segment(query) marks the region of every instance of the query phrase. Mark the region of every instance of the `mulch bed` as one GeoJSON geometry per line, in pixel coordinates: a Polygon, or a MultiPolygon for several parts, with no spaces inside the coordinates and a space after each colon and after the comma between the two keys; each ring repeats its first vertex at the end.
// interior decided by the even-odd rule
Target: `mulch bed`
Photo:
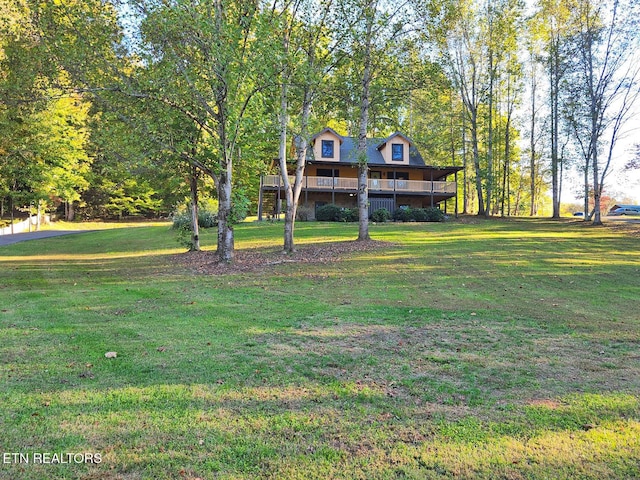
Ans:
{"type": "Polygon", "coordinates": [[[286,254],[279,248],[261,248],[236,250],[234,261],[230,263],[220,262],[215,251],[202,251],[185,253],[177,257],[177,262],[199,274],[212,275],[219,275],[267,271],[278,265],[287,263],[302,264],[325,264],[338,261],[350,254],[375,250],[391,247],[394,243],[372,240],[366,241],[354,241],[332,242],[308,244],[297,247],[296,253],[286,254]]]}

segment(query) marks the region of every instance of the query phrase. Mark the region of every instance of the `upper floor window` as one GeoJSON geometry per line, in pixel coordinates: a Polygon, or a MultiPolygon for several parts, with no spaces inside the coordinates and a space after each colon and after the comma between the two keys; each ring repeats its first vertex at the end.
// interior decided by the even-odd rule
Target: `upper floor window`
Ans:
{"type": "Polygon", "coordinates": [[[322,158],[334,158],[334,141],[332,140],[322,140],[321,150],[321,154],[322,158]]]}
{"type": "Polygon", "coordinates": [[[392,144],[392,161],[403,161],[404,159],[403,150],[404,152],[404,145],[402,144],[392,144]]]}

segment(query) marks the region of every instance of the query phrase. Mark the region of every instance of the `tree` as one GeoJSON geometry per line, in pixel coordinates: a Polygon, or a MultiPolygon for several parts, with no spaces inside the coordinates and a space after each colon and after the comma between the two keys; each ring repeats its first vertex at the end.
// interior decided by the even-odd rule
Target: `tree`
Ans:
{"type": "Polygon", "coordinates": [[[322,91],[321,85],[329,64],[329,58],[332,52],[328,44],[329,38],[326,23],[332,3],[328,1],[320,5],[314,2],[295,1],[287,10],[285,5],[281,20],[283,24],[279,122],[280,132],[279,163],[286,202],[284,233],[284,252],[290,253],[295,251],[294,231],[297,208],[301,192],[309,142],[309,128],[312,106],[317,97],[322,91]],[[289,128],[289,106],[294,103],[297,113],[292,115],[295,143],[295,154],[294,179],[293,185],[289,179],[287,134],[289,128]]]}
{"type": "Polygon", "coordinates": [[[402,16],[410,4],[387,5],[378,0],[352,0],[340,3],[340,28],[347,33],[343,52],[349,58],[346,82],[353,86],[350,92],[351,99],[357,110],[356,135],[358,139],[356,151],[358,168],[358,199],[359,227],[358,240],[362,241],[370,239],[368,224],[369,217],[368,184],[368,158],[367,151],[371,112],[375,103],[380,102],[384,104],[384,94],[374,100],[373,95],[377,83],[381,81],[392,81],[402,78],[398,70],[382,68],[389,59],[399,55],[403,49],[402,38],[406,35],[408,20],[402,16]]]}
{"type": "Polygon", "coordinates": [[[240,190],[233,191],[234,162],[240,157],[243,136],[247,125],[247,111],[253,99],[270,84],[273,74],[269,57],[269,46],[273,41],[268,34],[269,14],[258,0],[229,1],[223,0],[202,3],[180,0],[171,3],[148,0],[130,0],[115,3],[92,0],[84,2],[72,0],[39,5],[39,20],[56,61],[71,73],[78,88],[118,107],[117,97],[126,98],[131,103],[138,102],[142,108],[155,104],[173,112],[173,117],[182,119],[190,130],[202,131],[196,148],[182,149],[185,143],[171,144],[163,134],[154,136],[164,150],[170,151],[213,179],[219,199],[218,224],[218,255],[222,261],[232,261],[234,248],[233,224],[243,215],[240,207],[246,203],[240,190]],[[127,35],[122,34],[121,25],[127,25],[127,35]],[[64,41],[56,41],[61,34],[64,41]]]}
{"type": "Polygon", "coordinates": [[[637,3],[614,0],[610,3],[587,0],[576,0],[571,11],[576,31],[571,39],[576,53],[576,67],[572,74],[572,100],[569,118],[585,159],[585,172],[591,170],[594,202],[593,225],[602,225],[600,204],[606,176],[609,170],[615,146],[639,94],[638,82],[640,71],[637,55],[638,47],[635,19],[639,12],[637,3]]]}

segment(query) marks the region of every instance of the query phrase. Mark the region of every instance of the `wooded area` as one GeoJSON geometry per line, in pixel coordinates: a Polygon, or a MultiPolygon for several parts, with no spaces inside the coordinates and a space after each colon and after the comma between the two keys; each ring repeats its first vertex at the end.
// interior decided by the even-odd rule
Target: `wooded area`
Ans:
{"type": "MultiPolygon", "coordinates": [[[[217,0],[203,1],[181,0],[0,0],[0,216],[28,208],[58,209],[67,219],[171,214],[182,204],[197,207],[200,198],[216,198],[218,213],[218,251],[223,261],[233,258],[233,225],[256,205],[260,175],[287,167],[299,180],[291,186],[284,175],[287,202],[285,250],[293,250],[293,223],[310,136],[325,126],[359,139],[363,149],[367,138],[403,131],[417,144],[428,164],[464,166],[459,192],[463,212],[486,216],[538,215],[549,191],[553,217],[559,217],[563,172],[577,166],[584,174],[584,216],[600,224],[600,206],[616,143],[624,133],[638,95],[638,2],[631,0],[539,0],[531,6],[517,0],[409,0],[399,3],[376,0],[217,0]]],[[[367,239],[367,162],[360,162],[360,239],[367,239]]]]}

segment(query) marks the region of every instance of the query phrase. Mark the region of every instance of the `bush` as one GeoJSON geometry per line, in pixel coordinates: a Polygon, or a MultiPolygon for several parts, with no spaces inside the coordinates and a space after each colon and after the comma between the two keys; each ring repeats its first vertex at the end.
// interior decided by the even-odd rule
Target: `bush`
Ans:
{"type": "Polygon", "coordinates": [[[296,220],[301,221],[308,221],[312,219],[313,217],[313,208],[309,206],[304,205],[298,207],[296,213],[296,220]]]}
{"type": "Polygon", "coordinates": [[[424,209],[425,212],[427,217],[426,221],[431,222],[441,222],[445,220],[445,216],[443,212],[439,209],[435,207],[431,207],[424,209]]]}
{"type": "Polygon", "coordinates": [[[382,223],[389,221],[392,217],[391,213],[385,208],[380,208],[373,212],[371,219],[375,222],[382,223]]]}
{"type": "Polygon", "coordinates": [[[346,222],[354,222],[359,220],[358,209],[353,209],[340,207],[332,204],[327,204],[317,209],[316,214],[316,221],[323,221],[346,222]]]}
{"type": "MultiPolygon", "coordinates": [[[[175,213],[172,217],[173,224],[172,227],[175,230],[191,230],[191,213],[187,211],[175,213]]],[[[198,214],[198,224],[200,228],[212,228],[217,226],[217,213],[211,212],[207,210],[199,209],[198,214]]]]}
{"type": "Polygon", "coordinates": [[[412,220],[416,221],[417,222],[424,222],[428,221],[428,214],[426,210],[422,208],[414,208],[416,209],[411,209],[411,214],[412,220]]]}
{"type": "Polygon", "coordinates": [[[413,220],[412,214],[412,210],[410,208],[406,207],[401,207],[394,212],[393,219],[396,221],[408,222],[413,220]]]}
{"type": "Polygon", "coordinates": [[[445,220],[445,215],[441,210],[435,207],[421,208],[417,208],[413,209],[408,207],[401,207],[394,212],[393,219],[396,221],[410,222],[408,221],[425,222],[441,222],[445,220]]]}
{"type": "Polygon", "coordinates": [[[344,222],[355,222],[359,221],[359,213],[357,208],[352,209],[348,208],[343,208],[340,213],[339,220],[339,221],[344,222]]]}
{"type": "Polygon", "coordinates": [[[217,218],[217,214],[207,210],[199,210],[198,215],[198,223],[199,227],[204,228],[212,228],[217,226],[218,222],[217,218]]]}
{"type": "Polygon", "coordinates": [[[327,204],[322,206],[317,209],[316,214],[316,221],[340,221],[341,208],[335,205],[331,204],[327,204]]]}

